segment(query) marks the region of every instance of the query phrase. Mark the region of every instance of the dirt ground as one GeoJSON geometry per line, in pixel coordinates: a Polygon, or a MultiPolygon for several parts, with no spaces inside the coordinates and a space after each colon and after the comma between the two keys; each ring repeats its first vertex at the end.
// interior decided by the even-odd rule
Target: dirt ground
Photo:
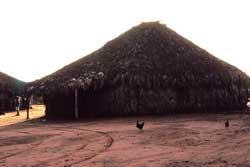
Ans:
{"type": "Polygon", "coordinates": [[[26,112],[21,112],[21,117],[16,117],[14,113],[10,113],[0,116],[0,167],[119,167],[205,167],[250,167],[250,114],[200,114],[169,116],[153,116],[122,118],[117,118],[90,120],[84,120],[72,122],[50,122],[39,118],[44,115],[44,110],[43,106],[35,106],[31,113],[31,118],[38,118],[32,120],[26,121],[26,112]],[[145,126],[143,131],[136,129],[135,124],[137,119],[145,122],[145,126]],[[224,124],[227,119],[231,122],[229,128],[225,128],[224,124]]]}
{"type": "MultiPolygon", "coordinates": [[[[16,116],[17,113],[15,112],[8,112],[4,114],[6,115],[0,115],[0,127],[4,126],[9,125],[15,124],[27,121],[27,114],[26,110],[21,110],[20,112],[20,116],[16,116]]],[[[45,107],[42,105],[34,105],[33,104],[32,109],[29,110],[30,119],[32,119],[30,120],[40,118],[44,116],[45,116],[45,107]]]]}

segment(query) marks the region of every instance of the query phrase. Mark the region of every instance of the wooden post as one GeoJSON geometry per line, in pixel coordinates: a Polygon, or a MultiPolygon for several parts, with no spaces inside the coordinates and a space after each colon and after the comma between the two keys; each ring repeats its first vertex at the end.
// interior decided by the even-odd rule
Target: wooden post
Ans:
{"type": "Polygon", "coordinates": [[[79,90],[75,89],[75,119],[78,119],[79,118],[78,109],[78,91],[79,90]]]}
{"type": "Polygon", "coordinates": [[[27,97],[27,104],[28,102],[27,107],[27,119],[29,119],[29,115],[30,103],[30,97],[27,97]]]}

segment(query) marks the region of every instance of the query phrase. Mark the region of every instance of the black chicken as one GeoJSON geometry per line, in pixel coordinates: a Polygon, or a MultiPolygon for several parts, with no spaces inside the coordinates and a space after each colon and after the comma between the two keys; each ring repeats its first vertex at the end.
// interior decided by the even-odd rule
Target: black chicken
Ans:
{"type": "Polygon", "coordinates": [[[228,119],[225,123],[225,127],[228,128],[229,127],[229,123],[228,119]]]}
{"type": "Polygon", "coordinates": [[[141,130],[142,130],[144,126],[144,122],[140,123],[137,119],[137,122],[136,127],[141,130]]]}

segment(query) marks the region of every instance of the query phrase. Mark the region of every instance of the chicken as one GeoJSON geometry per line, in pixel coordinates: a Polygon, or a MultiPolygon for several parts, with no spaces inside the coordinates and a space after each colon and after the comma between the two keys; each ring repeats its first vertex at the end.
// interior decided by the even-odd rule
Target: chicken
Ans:
{"type": "Polygon", "coordinates": [[[137,119],[137,122],[136,127],[141,130],[142,130],[144,126],[144,122],[140,123],[137,119]]]}
{"type": "Polygon", "coordinates": [[[225,123],[225,127],[228,128],[229,127],[229,123],[228,119],[225,123]]]}

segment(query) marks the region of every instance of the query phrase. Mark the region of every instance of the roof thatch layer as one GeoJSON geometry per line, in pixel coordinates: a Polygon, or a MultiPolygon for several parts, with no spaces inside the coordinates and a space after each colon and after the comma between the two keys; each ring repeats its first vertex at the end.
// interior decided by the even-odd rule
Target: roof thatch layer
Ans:
{"type": "Polygon", "coordinates": [[[108,110],[112,112],[137,112],[141,111],[145,113],[150,112],[160,112],[181,110],[199,110],[204,109],[208,110],[215,109],[235,109],[242,108],[249,85],[249,79],[247,75],[235,67],[215,57],[203,49],[202,49],[164,25],[157,22],[147,22],[135,27],[107,43],[103,47],[87,56],[80,59],[52,74],[30,84],[30,88],[37,92],[50,96],[56,96],[58,93],[63,94],[69,94],[73,89],[77,88],[83,92],[91,91],[96,92],[107,90],[111,90],[106,96],[109,100],[105,102],[109,105],[108,110]]]}
{"type": "Polygon", "coordinates": [[[23,93],[25,86],[26,83],[10,76],[1,72],[0,73],[0,93],[3,92],[7,92],[5,91],[11,92],[14,96],[15,94],[17,95],[21,95],[19,94],[23,93]]]}

